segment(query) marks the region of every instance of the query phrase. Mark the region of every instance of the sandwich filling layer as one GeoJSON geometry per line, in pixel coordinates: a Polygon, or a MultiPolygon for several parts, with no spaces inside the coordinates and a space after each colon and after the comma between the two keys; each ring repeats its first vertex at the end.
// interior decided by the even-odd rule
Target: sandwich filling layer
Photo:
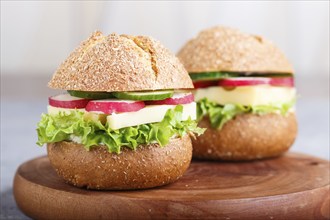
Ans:
{"type": "Polygon", "coordinates": [[[236,77],[222,78],[214,80],[195,80],[194,83],[196,89],[194,91],[195,100],[197,103],[197,120],[200,120],[204,117],[208,117],[213,128],[221,129],[226,122],[234,118],[237,114],[249,113],[261,115],[271,113],[286,115],[290,112],[294,112],[294,108],[296,97],[296,90],[294,87],[294,82],[292,77],[251,77],[245,76],[247,77],[236,77]]]}
{"type": "Polygon", "coordinates": [[[63,141],[71,141],[83,144],[87,150],[99,145],[105,145],[109,152],[121,153],[121,147],[127,147],[134,150],[140,145],[157,143],[162,147],[169,143],[170,139],[194,133],[198,135],[202,134],[205,130],[197,127],[196,116],[196,106],[192,93],[175,94],[171,97],[163,100],[149,101],[124,100],[114,99],[92,100],[81,98],[78,99],[67,94],[50,97],[48,109],[48,114],[43,114],[37,128],[38,136],[38,145],[63,141]],[[83,104],[86,107],[82,108],[83,104]]]}

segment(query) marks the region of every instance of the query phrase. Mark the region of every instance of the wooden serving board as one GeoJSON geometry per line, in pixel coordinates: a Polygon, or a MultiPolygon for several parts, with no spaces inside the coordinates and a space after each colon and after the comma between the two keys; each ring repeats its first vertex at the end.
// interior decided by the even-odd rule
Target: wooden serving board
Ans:
{"type": "Polygon", "coordinates": [[[231,163],[227,162],[217,162],[193,161],[190,167],[183,177],[175,183],[162,187],[147,190],[129,191],[95,191],[77,188],[64,183],[56,174],[52,168],[47,157],[41,157],[22,164],[17,171],[14,182],[14,194],[18,207],[27,215],[35,219],[171,219],[301,219],[330,219],[329,161],[301,154],[290,153],[274,159],[250,162],[231,163]]]}

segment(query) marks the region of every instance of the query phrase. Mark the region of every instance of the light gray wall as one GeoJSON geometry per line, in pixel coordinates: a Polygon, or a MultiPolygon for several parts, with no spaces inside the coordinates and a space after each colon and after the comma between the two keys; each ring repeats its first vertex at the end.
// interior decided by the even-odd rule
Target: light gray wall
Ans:
{"type": "Polygon", "coordinates": [[[35,2],[1,1],[1,74],[42,74],[51,75],[55,69],[81,41],[88,37],[91,32],[98,29],[107,34],[112,32],[134,34],[151,35],[160,40],[175,53],[187,40],[195,35],[202,29],[219,24],[236,27],[246,32],[262,35],[272,40],[285,52],[299,74],[314,75],[329,75],[329,1],[302,1],[283,2],[279,1],[265,2],[257,1],[253,2],[243,1],[228,2],[224,1],[214,2],[199,2],[195,1],[173,2],[153,2],[149,1],[123,2],[95,2],[61,1],[35,2]]]}

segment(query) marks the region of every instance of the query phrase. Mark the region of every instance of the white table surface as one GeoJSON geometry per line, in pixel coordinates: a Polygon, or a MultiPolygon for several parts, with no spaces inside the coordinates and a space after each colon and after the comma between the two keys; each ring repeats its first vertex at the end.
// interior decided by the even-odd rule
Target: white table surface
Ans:
{"type": "MultiPolygon", "coordinates": [[[[1,83],[1,210],[0,219],[29,219],[19,211],[14,201],[12,190],[13,177],[18,166],[26,161],[41,155],[45,155],[46,151],[45,147],[40,147],[35,144],[37,137],[35,129],[41,113],[46,111],[47,99],[48,95],[55,92],[45,89],[47,78],[38,80],[24,79],[17,83],[15,78],[2,78],[1,83]],[[13,88],[14,82],[16,83],[13,88]]],[[[329,84],[323,81],[311,83],[312,82],[306,83],[298,83],[298,89],[304,85],[311,85],[312,89],[306,90],[310,92],[304,92],[298,100],[297,107],[297,113],[299,125],[299,134],[297,139],[290,151],[301,152],[326,159],[330,160],[329,145],[329,84]]]]}

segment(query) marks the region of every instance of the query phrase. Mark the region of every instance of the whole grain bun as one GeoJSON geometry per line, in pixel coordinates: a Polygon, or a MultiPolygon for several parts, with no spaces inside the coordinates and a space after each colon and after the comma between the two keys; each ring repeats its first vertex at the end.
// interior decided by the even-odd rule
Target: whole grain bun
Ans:
{"type": "Polygon", "coordinates": [[[183,66],[175,56],[158,41],[150,37],[144,36],[136,36],[120,35],[113,33],[105,37],[101,32],[97,31],[90,36],[86,41],[82,42],[78,48],[74,50],[55,72],[48,86],[55,89],[90,91],[132,91],[151,90],[193,88],[192,82],[183,66]]]}
{"type": "Polygon", "coordinates": [[[67,182],[78,187],[86,187],[90,189],[113,190],[142,189],[164,185],[173,182],[182,176],[188,167],[190,163],[192,155],[192,145],[189,136],[187,135],[181,138],[172,139],[168,145],[161,147],[157,144],[139,145],[136,151],[124,148],[121,154],[109,153],[105,147],[98,146],[87,152],[83,145],[71,142],[60,142],[48,144],[47,149],[49,158],[52,165],[58,174],[67,182]]]}
{"type": "Polygon", "coordinates": [[[293,69],[283,53],[274,45],[269,41],[259,36],[247,34],[231,28],[220,26],[219,26],[201,31],[197,37],[192,39],[186,43],[177,55],[182,62],[189,73],[220,71],[236,72],[275,73],[293,73],[293,69]]]}
{"type": "Polygon", "coordinates": [[[229,121],[220,129],[215,129],[211,127],[209,119],[205,117],[199,122],[199,126],[207,129],[203,135],[196,137],[196,139],[192,139],[193,147],[193,157],[201,159],[222,160],[231,160],[235,161],[240,160],[251,160],[267,158],[278,156],[287,151],[293,143],[297,134],[297,123],[295,113],[289,113],[286,117],[279,114],[267,114],[263,115],[249,114],[242,114],[229,121]]]}

